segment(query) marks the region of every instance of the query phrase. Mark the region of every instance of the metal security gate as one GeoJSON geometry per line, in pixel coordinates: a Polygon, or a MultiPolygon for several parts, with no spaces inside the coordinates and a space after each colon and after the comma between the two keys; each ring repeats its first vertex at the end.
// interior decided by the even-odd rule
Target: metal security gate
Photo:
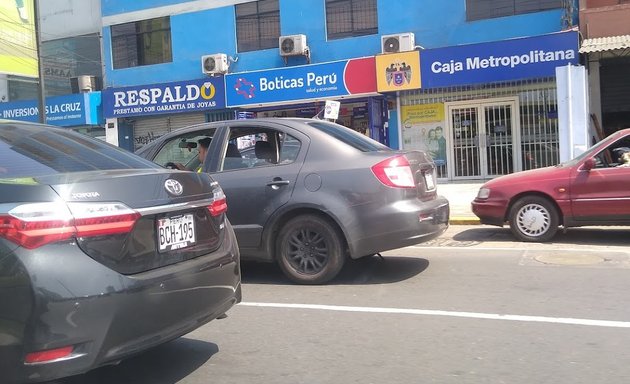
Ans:
{"type": "Polygon", "coordinates": [[[469,102],[447,103],[448,134],[450,145],[449,173],[454,180],[463,179],[486,179],[511,173],[519,167],[518,158],[518,145],[520,138],[518,124],[518,102],[516,98],[497,100],[488,100],[481,102],[469,102]]]}
{"type": "Polygon", "coordinates": [[[135,150],[169,132],[191,125],[203,123],[207,120],[205,114],[196,113],[194,114],[188,113],[188,114],[135,118],[134,125],[134,144],[135,150]]]}

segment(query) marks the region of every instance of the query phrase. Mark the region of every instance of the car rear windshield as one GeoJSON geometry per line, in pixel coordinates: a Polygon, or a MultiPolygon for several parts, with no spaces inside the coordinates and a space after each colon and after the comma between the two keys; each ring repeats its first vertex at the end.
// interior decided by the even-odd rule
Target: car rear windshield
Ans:
{"type": "Polygon", "coordinates": [[[321,131],[326,133],[335,138],[363,152],[368,152],[390,150],[392,149],[360,133],[346,127],[337,124],[320,121],[316,121],[312,122],[308,122],[307,124],[321,131]]]}
{"type": "Polygon", "coordinates": [[[159,166],[126,151],[68,129],[63,129],[40,125],[4,123],[0,123],[0,178],[17,178],[42,176],[60,173],[67,173],[100,170],[159,168],[159,166]]]}

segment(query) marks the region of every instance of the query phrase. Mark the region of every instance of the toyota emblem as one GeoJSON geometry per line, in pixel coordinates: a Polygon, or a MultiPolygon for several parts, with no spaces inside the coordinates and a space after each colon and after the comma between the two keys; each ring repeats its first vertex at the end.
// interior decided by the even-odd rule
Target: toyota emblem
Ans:
{"type": "Polygon", "coordinates": [[[172,179],[167,179],[164,184],[165,188],[168,193],[172,195],[177,196],[181,195],[183,192],[183,187],[179,181],[172,179]]]}

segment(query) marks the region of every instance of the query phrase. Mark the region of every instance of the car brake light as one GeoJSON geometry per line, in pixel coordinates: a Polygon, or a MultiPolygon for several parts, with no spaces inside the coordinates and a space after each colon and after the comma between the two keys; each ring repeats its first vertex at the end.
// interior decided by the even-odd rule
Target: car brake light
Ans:
{"type": "Polygon", "coordinates": [[[60,241],[71,238],[74,234],[75,230],[73,224],[72,217],[66,205],[62,203],[33,203],[19,205],[0,216],[0,236],[29,249],[33,249],[48,243],[60,241]]]}
{"type": "Polygon", "coordinates": [[[223,213],[227,212],[227,203],[226,196],[220,188],[216,188],[214,192],[214,201],[208,207],[210,214],[214,217],[218,216],[223,213]]]}
{"type": "Polygon", "coordinates": [[[0,216],[0,236],[28,249],[34,249],[50,243],[67,240],[73,237],[85,237],[124,233],[131,231],[140,214],[120,203],[71,203],[67,205],[60,202],[51,202],[47,203],[32,203],[18,205],[0,216]]]}
{"type": "Polygon", "coordinates": [[[404,155],[399,155],[401,156],[392,157],[378,163],[370,168],[379,181],[385,185],[390,187],[403,188],[414,188],[415,184],[412,171],[408,161],[404,155]]]}
{"type": "Polygon", "coordinates": [[[74,221],[77,232],[77,237],[83,237],[98,236],[130,232],[135,223],[140,217],[139,213],[120,203],[72,203],[68,204],[74,218],[74,221]]]}
{"type": "Polygon", "coordinates": [[[68,346],[66,347],[28,353],[23,361],[28,364],[40,363],[44,363],[49,362],[68,357],[72,354],[73,350],[73,346],[68,346]]]}

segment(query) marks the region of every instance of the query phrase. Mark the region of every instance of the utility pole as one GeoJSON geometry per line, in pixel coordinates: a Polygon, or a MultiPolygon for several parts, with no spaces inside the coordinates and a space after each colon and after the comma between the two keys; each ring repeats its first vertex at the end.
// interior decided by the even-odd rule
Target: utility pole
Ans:
{"type": "Polygon", "coordinates": [[[34,22],[36,42],[37,56],[38,66],[39,102],[38,106],[39,114],[39,119],[40,123],[46,123],[46,110],[45,97],[44,74],[44,70],[43,63],[41,55],[41,30],[39,12],[39,0],[33,0],[34,12],[34,22]]]}

